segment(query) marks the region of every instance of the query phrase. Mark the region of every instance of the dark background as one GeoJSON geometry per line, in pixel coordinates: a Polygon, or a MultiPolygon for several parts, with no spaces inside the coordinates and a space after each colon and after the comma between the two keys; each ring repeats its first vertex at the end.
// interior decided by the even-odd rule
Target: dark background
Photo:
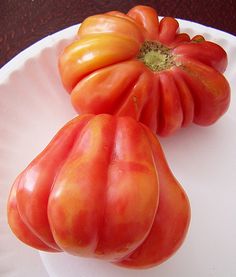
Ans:
{"type": "Polygon", "coordinates": [[[230,33],[236,35],[236,0],[189,0],[162,0],[156,1],[152,0],[148,1],[122,1],[118,0],[110,1],[103,1],[63,0],[0,0],[0,68],[13,57],[24,49],[40,39],[46,36],[64,28],[83,21],[87,16],[112,10],[119,10],[126,13],[132,7],[139,4],[152,6],[158,11],[159,15],[171,16],[193,21],[225,31],[230,33]]]}

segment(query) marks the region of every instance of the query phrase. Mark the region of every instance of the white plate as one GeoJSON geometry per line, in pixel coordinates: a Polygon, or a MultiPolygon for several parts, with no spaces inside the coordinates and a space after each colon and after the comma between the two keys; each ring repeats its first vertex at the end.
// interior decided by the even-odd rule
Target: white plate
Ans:
{"type": "Polygon", "coordinates": [[[197,34],[203,34],[206,38],[223,46],[228,53],[229,63],[226,75],[231,84],[232,94],[231,106],[226,115],[213,126],[206,128],[195,126],[182,130],[170,138],[161,139],[169,163],[177,179],[182,183],[190,198],[192,210],[192,217],[190,229],[186,240],[180,250],[170,259],[158,267],[149,270],[141,271],[125,270],[107,263],[74,257],[63,254],[50,254],[40,253],[20,243],[12,234],[7,224],[6,211],[6,204],[10,187],[17,174],[42,150],[61,126],[75,115],[67,95],[61,85],[57,69],[58,54],[64,46],[72,40],[79,26],[73,26],[43,39],[18,55],[0,70],[0,212],[0,277],[10,276],[23,277],[29,276],[40,277],[52,276],[59,277],[69,276],[98,277],[123,276],[200,277],[212,276],[217,277],[231,277],[236,276],[236,186],[235,182],[236,178],[236,97],[234,92],[236,88],[236,38],[226,33],[194,23],[179,20],[181,31],[185,31],[192,35],[197,34]]]}

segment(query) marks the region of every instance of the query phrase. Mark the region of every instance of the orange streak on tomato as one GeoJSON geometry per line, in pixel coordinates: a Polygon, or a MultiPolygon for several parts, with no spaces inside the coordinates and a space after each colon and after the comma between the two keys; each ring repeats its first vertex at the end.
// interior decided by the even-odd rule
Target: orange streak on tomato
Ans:
{"type": "Polygon", "coordinates": [[[66,89],[70,92],[79,81],[84,77],[95,70],[120,62],[133,58],[137,55],[140,47],[139,43],[131,38],[125,36],[108,34],[101,34],[99,35],[91,35],[74,42],[64,50],[63,54],[59,61],[59,67],[63,82],[66,89]]]}
{"type": "Polygon", "coordinates": [[[63,128],[54,138],[45,150],[33,160],[30,164],[21,174],[19,178],[15,181],[16,185],[16,198],[17,206],[16,206],[24,224],[31,230],[33,230],[34,235],[40,239],[44,243],[48,246],[55,249],[60,249],[55,242],[51,232],[48,220],[47,211],[48,198],[56,175],[60,169],[61,164],[67,156],[71,146],[73,143],[75,134],[78,130],[91,116],[87,115],[81,117],[81,124],[75,124],[75,121],[72,121],[63,128]]]}
{"type": "Polygon", "coordinates": [[[190,218],[190,208],[188,199],[184,191],[169,169],[163,152],[160,145],[152,133],[150,133],[146,126],[144,126],[151,143],[154,154],[157,171],[159,172],[160,188],[160,197],[159,204],[155,219],[149,234],[144,242],[130,255],[125,258],[120,260],[117,264],[123,266],[136,269],[141,268],[147,268],[159,264],[171,256],[181,245],[186,235],[189,226],[190,218]]]}
{"type": "Polygon", "coordinates": [[[179,71],[185,81],[191,90],[195,105],[194,122],[200,125],[206,126],[212,124],[228,109],[230,100],[230,88],[228,83],[224,76],[215,69],[195,60],[192,60],[188,58],[179,57],[179,62],[183,65],[178,69],[182,69],[179,71]]]}
{"type": "Polygon", "coordinates": [[[110,14],[106,14],[98,15],[91,16],[84,20],[79,29],[78,34],[78,38],[81,39],[89,35],[110,34],[125,36],[138,42],[138,43],[142,43],[144,40],[144,30],[133,20],[126,15],[119,16],[115,16],[114,13],[110,14]]]}
{"type": "Polygon", "coordinates": [[[55,181],[55,183],[49,199],[48,210],[49,218],[54,238],[63,250],[73,254],[88,256],[94,252],[99,236],[99,227],[101,224],[104,211],[104,194],[107,177],[106,169],[110,154],[110,150],[112,143],[112,135],[111,131],[114,126],[114,120],[108,121],[106,117],[102,121],[97,118],[88,123],[83,129],[80,136],[76,140],[70,155],[63,165],[60,172],[55,181]],[[63,213],[64,217],[60,218],[63,213]],[[66,232],[66,236],[62,235],[66,232]]]}
{"type": "Polygon", "coordinates": [[[156,210],[158,202],[158,186],[156,172],[153,162],[152,151],[148,147],[149,143],[142,129],[133,120],[128,118],[124,120],[107,115],[99,115],[93,119],[84,127],[69,156],[56,179],[49,198],[48,210],[50,225],[57,244],[64,250],[73,254],[85,256],[101,256],[105,259],[112,260],[119,258],[129,253],[144,239],[151,226],[156,210]],[[126,232],[128,227],[132,232],[126,232]],[[137,207],[133,203],[138,203],[137,207]]]}
{"type": "Polygon", "coordinates": [[[97,249],[98,255],[100,252],[109,254],[112,259],[117,259],[129,253],[139,245],[145,238],[150,229],[155,215],[158,203],[159,192],[158,178],[149,142],[141,126],[134,124],[133,120],[129,118],[118,118],[113,152],[114,158],[111,162],[108,171],[108,177],[106,201],[107,201],[104,217],[104,222],[100,240],[97,249]],[[112,255],[114,248],[117,252],[116,256],[112,255]]]}

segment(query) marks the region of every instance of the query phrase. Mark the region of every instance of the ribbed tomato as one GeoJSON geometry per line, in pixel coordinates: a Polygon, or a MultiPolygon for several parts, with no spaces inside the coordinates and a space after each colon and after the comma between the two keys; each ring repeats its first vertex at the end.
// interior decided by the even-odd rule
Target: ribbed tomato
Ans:
{"type": "Polygon", "coordinates": [[[72,104],[79,113],[92,113],[96,114],[103,113],[131,116],[147,125],[154,131],[163,136],[169,135],[182,127],[188,126],[192,122],[205,126],[214,123],[228,109],[230,98],[230,90],[228,82],[222,74],[227,66],[227,54],[219,45],[209,41],[205,41],[203,37],[199,35],[191,39],[187,34],[179,33],[179,24],[174,18],[165,17],[159,22],[156,11],[152,8],[145,6],[136,6],[127,13],[113,12],[88,17],[79,28],[77,39],[70,45],[66,47],[59,60],[59,67],[62,81],[65,87],[71,95],[72,104]]]}
{"type": "Polygon", "coordinates": [[[175,252],[184,240],[188,228],[190,217],[190,209],[187,197],[183,190],[169,169],[160,145],[155,136],[146,126],[129,117],[119,117],[104,114],[100,115],[80,115],[67,124],[60,130],[49,144],[29,165],[17,178],[13,185],[8,202],[8,219],[11,229],[20,240],[31,246],[44,251],[64,251],[74,255],[104,259],[122,266],[137,268],[143,268],[156,265],[163,261],[175,252]]]}

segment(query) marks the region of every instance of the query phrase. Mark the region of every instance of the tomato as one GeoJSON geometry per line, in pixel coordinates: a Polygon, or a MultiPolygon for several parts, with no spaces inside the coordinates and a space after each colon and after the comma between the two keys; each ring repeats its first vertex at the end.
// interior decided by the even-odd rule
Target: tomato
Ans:
{"type": "Polygon", "coordinates": [[[8,202],[8,221],[12,230],[21,241],[37,249],[54,252],[61,251],[80,256],[100,258],[121,266],[137,268],[144,268],[156,265],[168,258],[177,250],[184,240],[190,222],[190,208],[188,198],[169,168],[160,145],[154,134],[144,125],[129,117],[119,117],[105,114],[95,115],[87,114],[76,117],[68,123],[58,132],[50,143],[27,167],[16,179],[12,187],[8,202]]]}
{"type": "Polygon", "coordinates": [[[203,38],[199,35],[190,39],[189,35],[179,32],[179,24],[174,18],[165,17],[159,21],[156,11],[152,7],[142,6],[136,6],[126,14],[114,11],[89,17],[80,25],[76,40],[66,47],[59,59],[59,68],[62,81],[65,87],[70,94],[72,103],[78,113],[108,113],[124,116],[130,116],[145,124],[155,132],[162,136],[170,135],[182,127],[186,127],[193,122],[200,125],[205,126],[212,124],[226,112],[230,101],[230,88],[228,82],[222,74],[227,67],[227,54],[220,46],[203,38]]]}

